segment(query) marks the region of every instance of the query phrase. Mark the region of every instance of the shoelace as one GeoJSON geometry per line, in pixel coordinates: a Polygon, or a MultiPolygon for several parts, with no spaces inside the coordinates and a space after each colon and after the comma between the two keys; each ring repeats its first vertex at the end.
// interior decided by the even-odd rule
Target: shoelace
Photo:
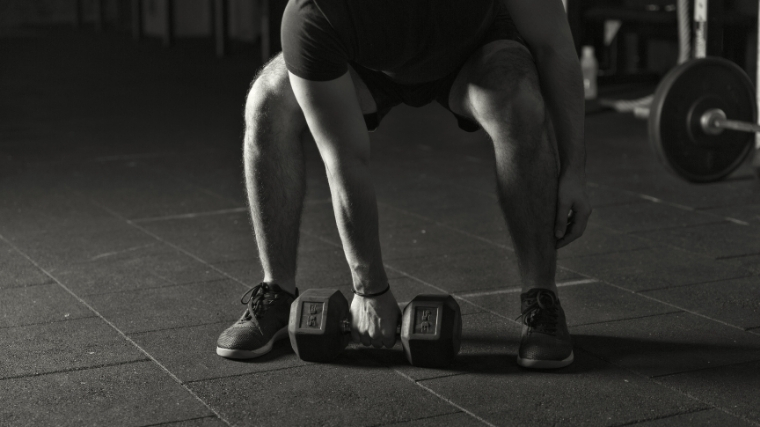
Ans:
{"type": "Polygon", "coordinates": [[[525,301],[529,304],[523,311],[521,315],[522,321],[525,325],[532,328],[538,332],[548,333],[554,335],[557,331],[557,327],[559,315],[559,310],[556,298],[552,293],[538,290],[534,295],[530,295],[525,301]]]}
{"type": "Polygon", "coordinates": [[[271,286],[265,283],[261,283],[246,291],[241,298],[241,303],[249,306],[244,315],[244,320],[251,320],[252,316],[259,320],[272,302],[278,298],[278,294],[282,290],[276,285],[271,286]],[[247,296],[249,298],[245,300],[247,296]]]}

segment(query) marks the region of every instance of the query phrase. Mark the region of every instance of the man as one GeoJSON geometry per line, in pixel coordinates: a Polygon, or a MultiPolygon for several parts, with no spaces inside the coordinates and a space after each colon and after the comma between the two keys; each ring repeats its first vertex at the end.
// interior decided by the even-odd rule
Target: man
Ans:
{"type": "Polygon", "coordinates": [[[417,107],[436,100],[456,116],[462,129],[472,131],[482,128],[493,140],[499,200],[515,247],[523,291],[521,295],[523,327],[517,362],[523,367],[560,368],[573,362],[572,346],[555,284],[556,250],[581,236],[592,209],[585,194],[584,107],[581,72],[561,0],[289,0],[282,22],[283,54],[267,64],[253,84],[247,100],[244,162],[252,220],[265,276],[263,282],[246,293],[241,301],[249,306],[239,321],[220,334],[216,353],[227,358],[253,358],[269,352],[274,341],[287,336],[288,310],[297,292],[295,279],[299,224],[305,185],[301,137],[310,130],[326,167],[337,224],[354,283],[354,296],[350,310],[353,339],[367,345],[393,347],[399,311],[384,270],[379,241],[376,200],[369,172],[369,133],[392,107],[403,102],[417,107]]]}

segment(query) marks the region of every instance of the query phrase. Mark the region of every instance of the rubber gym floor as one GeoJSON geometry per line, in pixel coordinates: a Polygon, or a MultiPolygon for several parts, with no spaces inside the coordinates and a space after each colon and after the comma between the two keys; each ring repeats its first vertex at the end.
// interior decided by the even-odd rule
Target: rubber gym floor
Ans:
{"type": "MultiPolygon", "coordinates": [[[[372,166],[379,203],[384,258],[396,298],[407,302],[417,293],[453,292],[463,310],[463,349],[451,369],[435,370],[409,367],[400,349],[376,350],[352,346],[333,364],[302,363],[284,340],[269,355],[250,362],[229,361],[215,355],[216,336],[242,313],[241,294],[262,278],[247,213],[241,166],[242,107],[246,90],[260,63],[251,46],[237,46],[231,57],[217,60],[210,40],[181,41],[167,50],[154,38],[135,43],[127,35],[61,28],[27,29],[0,37],[0,343],[0,425],[122,425],[145,426],[301,425],[402,426],[475,425],[723,426],[760,425],[760,185],[745,166],[722,182],[696,186],[669,175],[656,160],[647,142],[646,123],[627,115],[592,109],[586,118],[588,191],[595,209],[584,238],[560,251],[557,280],[575,344],[576,363],[553,372],[524,371],[515,364],[519,327],[518,279],[513,251],[495,199],[492,152],[485,134],[459,132],[452,117],[437,106],[394,110],[372,136],[372,166]]],[[[298,276],[300,289],[337,287],[350,296],[350,275],[340,248],[323,167],[313,146],[308,145],[308,192],[302,226],[298,276]]]]}

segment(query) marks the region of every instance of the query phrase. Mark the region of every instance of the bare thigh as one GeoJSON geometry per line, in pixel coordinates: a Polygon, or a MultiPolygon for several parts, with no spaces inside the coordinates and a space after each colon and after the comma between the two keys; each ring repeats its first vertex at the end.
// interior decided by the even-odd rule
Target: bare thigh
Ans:
{"type": "Polygon", "coordinates": [[[538,76],[531,53],[524,45],[518,42],[509,40],[496,40],[481,47],[473,53],[460,70],[450,90],[449,97],[449,106],[453,112],[477,122],[483,119],[482,114],[482,108],[478,108],[484,99],[498,97],[505,99],[509,97],[516,88],[525,88],[525,84],[538,88],[538,76]]]}
{"type": "MultiPolygon", "coordinates": [[[[253,96],[261,96],[261,93],[255,93],[263,87],[267,88],[267,96],[275,95],[283,98],[284,104],[291,105],[297,105],[294,94],[290,85],[287,68],[284,59],[283,54],[280,53],[269,61],[255,78],[249,93],[249,99],[253,96]]],[[[349,65],[349,70],[360,106],[363,114],[367,114],[374,113],[377,109],[374,99],[369,89],[365,83],[355,71],[349,65]]]]}

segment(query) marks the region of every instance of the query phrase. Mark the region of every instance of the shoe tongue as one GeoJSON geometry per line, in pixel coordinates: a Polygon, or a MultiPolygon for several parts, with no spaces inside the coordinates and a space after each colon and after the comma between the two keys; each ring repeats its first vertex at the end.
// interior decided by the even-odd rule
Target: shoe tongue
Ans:
{"type": "Polygon", "coordinates": [[[522,308],[523,314],[528,316],[527,320],[527,324],[541,332],[552,332],[555,328],[557,319],[555,307],[559,304],[553,292],[541,289],[534,289],[522,295],[522,308]]]}
{"type": "Polygon", "coordinates": [[[545,308],[554,307],[552,306],[558,305],[558,300],[552,291],[541,289],[534,289],[521,295],[521,305],[523,310],[534,304],[539,305],[545,308]]]}

